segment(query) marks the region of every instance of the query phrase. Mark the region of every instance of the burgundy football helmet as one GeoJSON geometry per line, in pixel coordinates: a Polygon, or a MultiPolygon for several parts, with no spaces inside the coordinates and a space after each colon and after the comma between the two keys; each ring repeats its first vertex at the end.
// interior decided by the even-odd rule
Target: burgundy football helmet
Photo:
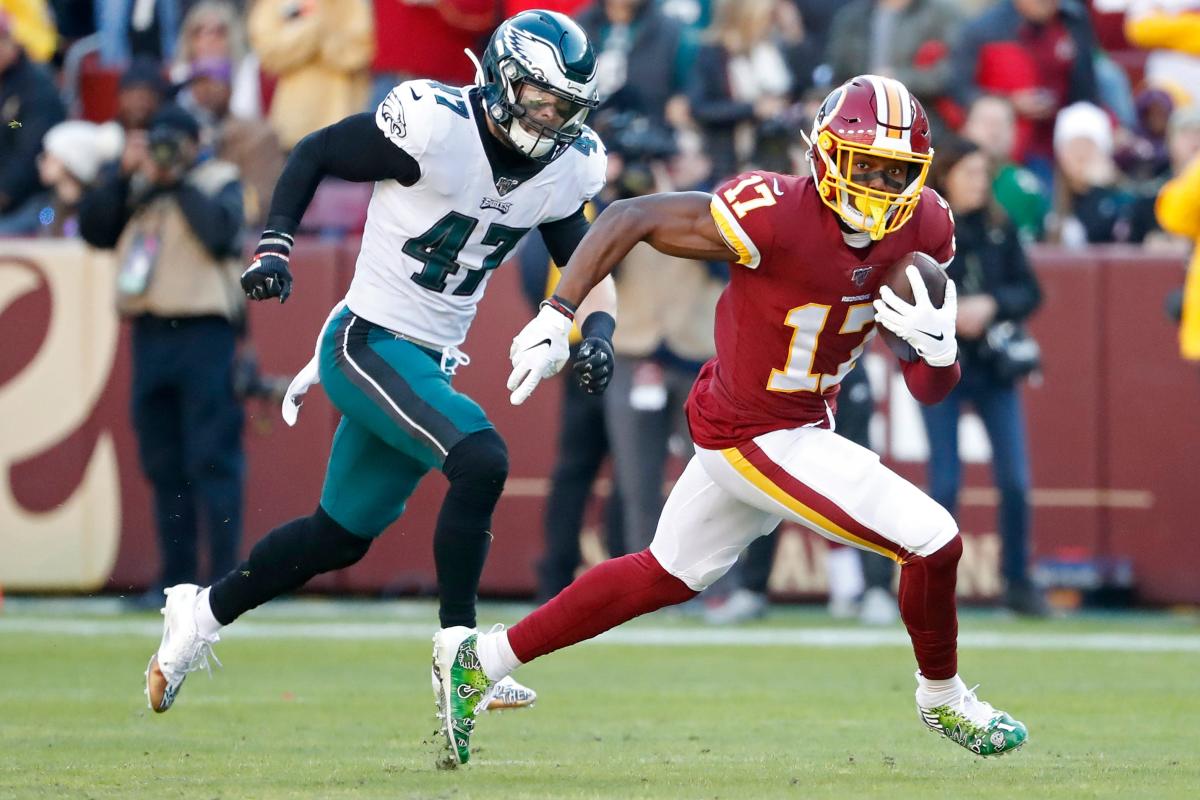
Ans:
{"type": "Polygon", "coordinates": [[[829,93],[816,116],[811,134],[805,140],[809,147],[808,160],[821,199],[852,229],[869,233],[872,240],[877,240],[903,226],[911,217],[919,200],[933,154],[928,118],[919,101],[898,80],[874,75],[862,75],[851,79],[829,93]],[[865,154],[908,163],[907,176],[891,191],[870,188],[854,179],[856,158],[865,154]]]}

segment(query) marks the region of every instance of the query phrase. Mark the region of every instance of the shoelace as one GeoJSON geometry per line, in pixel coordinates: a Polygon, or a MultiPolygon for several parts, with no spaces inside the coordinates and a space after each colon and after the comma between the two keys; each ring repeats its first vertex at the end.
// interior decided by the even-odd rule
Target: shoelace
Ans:
{"type": "Polygon", "coordinates": [[[211,646],[219,641],[219,637],[210,640],[199,636],[199,643],[196,650],[191,656],[182,670],[185,674],[205,669],[211,678],[212,670],[210,659],[219,667],[223,667],[211,646]]]}
{"type": "MultiPolygon", "coordinates": [[[[482,714],[487,708],[490,703],[495,697],[499,689],[501,681],[495,681],[488,689],[479,703],[476,707],[475,712],[476,715],[482,714]]],[[[487,633],[491,635],[505,630],[506,626],[500,623],[495,623],[487,633]]]]}
{"type": "Polygon", "coordinates": [[[960,705],[963,715],[973,723],[979,725],[986,725],[996,714],[994,707],[990,703],[978,699],[974,691],[980,686],[976,685],[967,690],[960,701],[960,705]]]}

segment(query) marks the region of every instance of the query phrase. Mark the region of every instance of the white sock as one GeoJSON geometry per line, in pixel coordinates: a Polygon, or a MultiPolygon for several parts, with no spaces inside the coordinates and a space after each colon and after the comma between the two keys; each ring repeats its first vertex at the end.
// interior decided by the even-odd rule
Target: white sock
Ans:
{"type": "Polygon", "coordinates": [[[211,609],[209,598],[211,587],[207,587],[197,594],[195,602],[195,616],[198,629],[201,635],[207,638],[213,638],[223,626],[217,621],[211,609]]]}
{"type": "Polygon", "coordinates": [[[958,674],[949,679],[935,680],[926,678],[918,671],[916,675],[918,684],[917,697],[918,704],[924,708],[933,708],[943,705],[951,705],[959,700],[966,692],[966,686],[958,674]]]}
{"type": "Polygon", "coordinates": [[[501,630],[494,633],[479,633],[477,640],[477,651],[482,669],[489,679],[495,682],[502,679],[519,667],[522,663],[515,655],[509,642],[507,631],[501,630]]]}

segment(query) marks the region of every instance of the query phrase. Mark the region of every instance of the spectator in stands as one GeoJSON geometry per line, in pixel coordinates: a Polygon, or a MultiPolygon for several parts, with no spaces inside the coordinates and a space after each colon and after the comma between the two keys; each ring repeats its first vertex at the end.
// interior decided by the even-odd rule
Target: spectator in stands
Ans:
{"type": "Polygon", "coordinates": [[[1016,134],[1016,119],[1011,102],[1006,98],[995,95],[980,95],[971,105],[961,132],[964,137],[980,147],[991,160],[995,177],[992,188],[994,198],[1014,225],[1023,241],[1030,242],[1042,239],[1047,215],[1050,209],[1050,189],[1031,171],[1013,162],[1012,157],[1016,134]]]}
{"type": "Polygon", "coordinates": [[[680,110],[680,100],[674,101],[668,114],[668,102],[681,97],[691,68],[694,54],[685,41],[683,27],[677,20],[664,16],[653,0],[598,0],[579,13],[576,19],[588,35],[597,54],[597,77],[600,96],[604,107],[649,116],[658,124],[668,119],[677,125],[686,114],[680,110]]]}
{"type": "Polygon", "coordinates": [[[1031,583],[1029,571],[1030,513],[1029,501],[1030,478],[1024,413],[1018,388],[1020,378],[1037,366],[1030,339],[1016,331],[1040,303],[1041,292],[1013,225],[991,201],[991,177],[987,155],[971,142],[954,138],[940,145],[927,182],[947,199],[956,219],[956,255],[946,271],[958,288],[957,332],[962,379],[943,403],[921,407],[930,443],[929,475],[930,495],[952,513],[956,510],[962,473],[958,452],[958,425],[963,403],[971,403],[982,420],[991,444],[993,479],[1000,494],[999,525],[1002,547],[1001,570],[1005,583],[1003,605],[1020,614],[1044,615],[1043,598],[1031,583]]]}
{"type": "Polygon", "coordinates": [[[1113,160],[1113,130],[1109,115],[1091,103],[1075,103],[1057,114],[1054,136],[1054,151],[1056,159],[1053,212],[1051,218],[1051,239],[1068,247],[1081,247],[1089,243],[1106,243],[1128,240],[1128,217],[1134,196],[1119,183],[1119,173],[1113,160]]]}
{"type": "Polygon", "coordinates": [[[95,26],[100,36],[100,51],[102,63],[108,67],[121,67],[140,55],[165,64],[172,59],[178,36],[181,11],[179,0],[95,0],[95,26]]]}
{"type": "Polygon", "coordinates": [[[1162,231],[1156,213],[1157,199],[1164,185],[1171,179],[1180,175],[1200,145],[1200,106],[1194,105],[1172,110],[1170,94],[1160,89],[1147,88],[1142,93],[1138,107],[1145,122],[1133,133],[1124,153],[1118,153],[1118,163],[1126,174],[1136,179],[1131,188],[1135,197],[1129,211],[1129,228],[1128,241],[1166,252],[1185,250],[1190,241],[1162,231]],[[1150,111],[1143,110],[1149,104],[1150,111]],[[1162,119],[1164,112],[1170,115],[1162,119]]]}
{"type": "Polygon", "coordinates": [[[228,101],[228,113],[235,117],[246,119],[262,119],[262,90],[257,57],[249,51],[245,28],[236,7],[224,0],[202,0],[189,9],[183,21],[176,55],[170,73],[173,82],[180,85],[192,77],[194,64],[199,61],[207,62],[224,61],[230,63],[230,79],[231,95],[228,101]]]}
{"type": "Polygon", "coordinates": [[[12,19],[0,9],[0,234],[26,233],[36,229],[38,215],[46,199],[39,184],[37,170],[37,156],[41,149],[44,136],[52,126],[64,119],[65,111],[50,74],[40,65],[33,63],[13,35],[12,19]]]}
{"type": "Polygon", "coordinates": [[[38,160],[38,170],[42,185],[50,189],[52,195],[48,205],[41,211],[39,235],[75,238],[78,234],[78,207],[85,192],[90,189],[98,177],[102,166],[118,158],[123,150],[124,132],[118,123],[110,122],[102,125],[80,120],[61,122],[49,130],[43,141],[43,150],[38,160]]]}
{"type": "Polygon", "coordinates": [[[58,38],[53,11],[44,0],[24,0],[17,2],[0,2],[0,15],[7,15],[11,36],[21,47],[30,60],[40,63],[44,63],[50,60],[57,50],[58,38]]]}
{"type": "Polygon", "coordinates": [[[94,8],[96,0],[49,0],[60,41],[60,50],[64,52],[76,41],[96,32],[96,16],[94,8]]]}
{"type": "MultiPolygon", "coordinates": [[[[234,393],[233,370],[236,330],[242,318],[245,298],[239,282],[242,191],[234,165],[200,157],[199,124],[184,110],[168,104],[154,116],[146,140],[108,168],[98,187],[84,195],[79,211],[80,233],[89,244],[116,251],[118,312],[131,322],[133,375],[130,404],[142,469],[152,486],[158,535],[163,562],[158,588],[200,580],[196,559],[198,514],[203,517],[208,546],[210,575],[223,575],[234,566],[241,534],[243,478],[242,412],[234,393]]],[[[162,597],[151,592],[145,600],[158,604],[162,597]]]]}
{"type": "Polygon", "coordinates": [[[837,13],[832,24],[826,58],[832,69],[832,80],[835,85],[865,73],[877,74],[895,78],[904,83],[931,113],[931,123],[935,125],[935,142],[948,128],[957,128],[961,121],[961,111],[951,106],[947,93],[953,78],[949,56],[949,48],[961,24],[960,13],[952,0],[852,0],[837,13]]]}
{"type": "Polygon", "coordinates": [[[1175,177],[1164,186],[1158,198],[1157,216],[1163,230],[1175,235],[1190,239],[1193,243],[1191,260],[1188,269],[1182,299],[1180,330],[1180,348],[1183,359],[1200,362],[1200,110],[1193,108],[1177,111],[1178,119],[1172,117],[1170,143],[1173,163],[1182,162],[1175,177]]]}
{"type": "MultiPolygon", "coordinates": [[[[789,0],[795,6],[803,21],[806,38],[810,39],[816,52],[823,54],[827,52],[832,23],[837,13],[844,5],[844,0],[789,0]]],[[[827,79],[819,83],[822,97],[827,92],[830,81],[827,79]]]]}
{"type": "Polygon", "coordinates": [[[1086,9],[1075,0],[1001,0],[980,16],[965,24],[952,54],[952,93],[963,108],[967,108],[980,93],[991,92],[1008,96],[1018,115],[1018,140],[1014,159],[1030,168],[1047,184],[1052,174],[1054,121],[1058,110],[1076,101],[1099,102],[1093,61],[1094,37],[1086,9]]]}
{"type": "Polygon", "coordinates": [[[163,76],[161,65],[156,61],[147,57],[137,57],[129,66],[121,76],[118,89],[117,104],[117,120],[126,131],[146,131],[150,121],[168,97],[170,88],[163,76]]]}
{"type": "MultiPolygon", "coordinates": [[[[711,159],[715,183],[753,166],[784,172],[791,171],[789,148],[798,125],[788,114],[794,100],[807,85],[801,85],[794,76],[811,73],[820,55],[804,47],[802,23],[797,31],[801,41],[786,42],[772,32],[778,31],[781,0],[717,0],[712,26],[707,33],[707,41],[700,47],[688,86],[691,115],[704,135],[706,151],[711,159]]],[[[787,5],[793,21],[798,21],[794,7],[787,5]]]]}
{"type": "Polygon", "coordinates": [[[1174,101],[1170,93],[1160,88],[1148,87],[1138,93],[1135,103],[1137,121],[1133,129],[1117,131],[1121,138],[1115,154],[1115,160],[1124,175],[1133,180],[1149,180],[1165,176],[1170,168],[1166,139],[1168,122],[1174,109],[1174,101]]]}
{"type": "Polygon", "coordinates": [[[271,127],[261,119],[239,117],[232,113],[231,104],[234,90],[232,83],[232,65],[227,59],[196,59],[191,63],[187,92],[180,97],[181,104],[196,116],[201,125],[201,142],[220,159],[234,164],[239,169],[245,194],[243,203],[246,223],[252,227],[261,227],[266,215],[275,184],[282,172],[284,161],[280,144],[271,127]]]}
{"type": "Polygon", "coordinates": [[[1126,15],[1125,34],[1130,44],[1145,49],[1152,50],[1145,63],[1144,80],[1147,85],[1167,89],[1180,95],[1183,105],[1200,102],[1200,0],[1134,0],[1126,15]]]}
{"type": "Polygon", "coordinates": [[[479,52],[481,40],[499,23],[496,0],[376,0],[373,4],[375,40],[375,54],[371,67],[375,80],[373,105],[378,105],[396,84],[416,77],[426,77],[456,86],[474,82],[475,67],[464,54],[464,48],[479,52]]]}
{"type": "Polygon", "coordinates": [[[374,55],[374,29],[370,4],[365,0],[259,0],[249,13],[248,26],[251,43],[260,60],[263,70],[278,77],[269,115],[269,119],[283,147],[289,150],[307,134],[367,108],[370,91],[369,65],[374,55]]]}

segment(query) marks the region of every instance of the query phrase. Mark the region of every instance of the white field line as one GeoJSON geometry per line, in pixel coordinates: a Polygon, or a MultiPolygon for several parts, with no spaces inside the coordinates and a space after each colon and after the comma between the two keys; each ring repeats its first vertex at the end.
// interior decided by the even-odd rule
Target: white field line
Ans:
{"type": "MultiPolygon", "coordinates": [[[[636,626],[610,631],[595,640],[603,644],[654,646],[793,646],[836,648],[909,647],[908,635],[902,630],[871,630],[855,628],[779,629],[755,628],[733,629],[679,628],[636,626]]],[[[1200,653],[1200,636],[1123,633],[1015,633],[984,631],[959,633],[959,645],[964,649],[1009,649],[1055,651],[1163,652],[1200,653]]],[[[350,641],[429,641],[434,630],[431,624],[388,622],[309,622],[297,623],[242,621],[221,632],[224,639],[328,639],[350,641]]],[[[138,636],[153,641],[161,637],[161,622],[141,619],[71,619],[0,616],[0,634],[39,634],[81,636],[138,636]]]]}

